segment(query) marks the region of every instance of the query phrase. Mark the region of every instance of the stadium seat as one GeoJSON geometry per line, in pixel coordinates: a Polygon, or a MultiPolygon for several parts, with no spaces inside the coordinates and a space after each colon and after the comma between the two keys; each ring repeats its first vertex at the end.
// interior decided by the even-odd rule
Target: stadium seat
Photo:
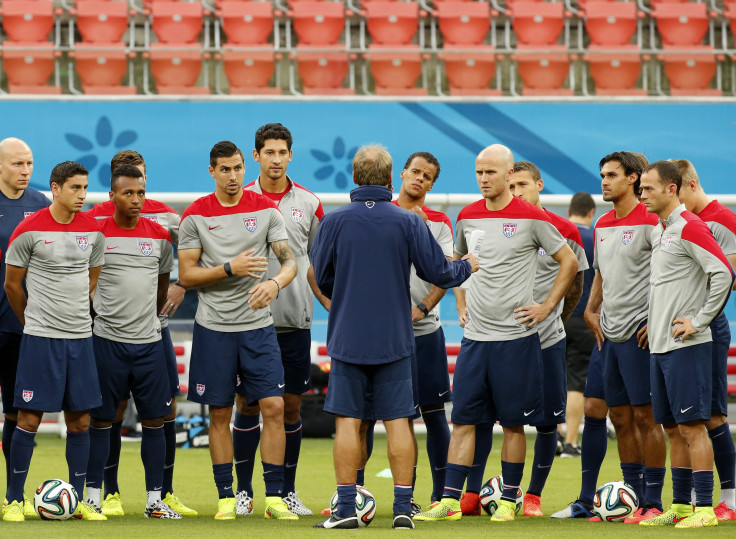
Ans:
{"type": "Polygon", "coordinates": [[[585,5],[584,11],[578,15],[585,18],[585,27],[593,45],[628,45],[637,29],[637,19],[645,17],[645,13],[638,9],[636,2],[614,2],[595,0],[589,0],[585,5]]]}
{"type": "Polygon", "coordinates": [[[152,27],[160,43],[182,44],[195,43],[203,27],[203,5],[199,2],[173,2],[166,0],[153,0],[151,5],[152,27]]]}
{"type": "Polygon", "coordinates": [[[75,9],[70,10],[70,14],[76,17],[76,25],[84,42],[93,43],[117,43],[121,41],[128,26],[129,5],[126,1],[83,0],[76,0],[75,9]]]}
{"type": "Polygon", "coordinates": [[[8,91],[13,94],[61,94],[61,88],[57,84],[49,85],[49,80],[54,72],[56,60],[61,55],[60,51],[55,51],[51,43],[45,44],[22,42],[13,42],[5,41],[1,52],[3,59],[3,66],[8,82],[8,91]]]}
{"type": "Polygon", "coordinates": [[[300,45],[330,45],[337,44],[345,26],[345,10],[343,2],[309,1],[301,1],[294,4],[287,14],[292,20],[293,27],[297,35],[300,45]]]}
{"type": "Polygon", "coordinates": [[[466,46],[450,45],[445,45],[442,51],[438,53],[438,58],[444,61],[445,72],[448,82],[450,95],[473,96],[501,95],[501,90],[489,88],[495,74],[496,62],[494,48],[490,46],[477,47],[477,52],[469,53],[465,51],[466,46]],[[453,52],[453,48],[464,49],[453,52]]]}
{"type": "Polygon", "coordinates": [[[229,83],[230,94],[247,94],[281,94],[281,88],[270,87],[269,83],[274,73],[275,65],[275,58],[273,50],[253,51],[238,51],[225,49],[222,54],[223,68],[229,83]]]}
{"type": "MultiPolygon", "coordinates": [[[[82,83],[82,89],[85,94],[120,94],[131,95],[136,94],[136,86],[122,86],[121,83],[128,69],[128,54],[122,44],[116,49],[105,48],[100,50],[97,45],[78,43],[73,51],[69,51],[69,56],[75,60],[76,71],[82,83]]],[[[131,53],[130,57],[134,58],[136,53],[131,53]]]]}
{"type": "Polygon", "coordinates": [[[648,95],[647,90],[635,87],[641,72],[641,58],[638,47],[634,45],[620,47],[622,48],[616,52],[600,52],[595,49],[603,49],[610,50],[611,46],[590,46],[587,54],[582,58],[588,63],[590,74],[595,84],[596,94],[602,96],[615,95],[644,96],[648,95]]]}
{"type": "Polygon", "coordinates": [[[564,29],[564,21],[566,16],[571,17],[571,13],[566,13],[563,2],[536,2],[525,0],[515,0],[510,10],[512,17],[512,25],[520,44],[539,45],[554,45],[564,29]]]}
{"type": "Polygon", "coordinates": [[[666,53],[656,56],[663,64],[665,74],[669,82],[671,96],[722,96],[722,91],[710,87],[717,70],[716,57],[711,47],[700,47],[701,54],[691,53],[666,53]]]}
{"type": "Polygon", "coordinates": [[[26,43],[35,42],[46,42],[54,26],[54,9],[52,0],[3,0],[0,5],[0,12],[2,16],[2,26],[10,41],[26,43]]]}
{"type": "Polygon", "coordinates": [[[654,6],[651,15],[655,20],[664,47],[672,45],[687,46],[700,45],[709,29],[709,15],[706,4],[702,3],[659,3],[654,6]]]}
{"type": "Polygon", "coordinates": [[[349,70],[349,61],[348,54],[343,47],[330,51],[325,51],[323,46],[313,48],[322,50],[309,50],[313,47],[307,46],[298,46],[292,58],[296,60],[298,73],[302,83],[302,92],[306,95],[331,95],[354,94],[354,90],[350,88],[343,88],[343,83],[349,70]]]}
{"type": "MultiPolygon", "coordinates": [[[[417,31],[420,12],[418,4],[414,2],[372,1],[364,5],[364,10],[366,21],[366,26],[374,44],[383,45],[408,45],[412,42],[417,31]]],[[[426,16],[426,12],[422,11],[423,16],[426,16]]]]}
{"type": "Polygon", "coordinates": [[[370,70],[375,82],[375,95],[427,95],[427,88],[416,88],[416,83],[422,73],[422,58],[419,46],[405,46],[401,52],[380,49],[384,48],[390,49],[394,46],[381,47],[373,44],[365,56],[370,63],[370,70]]]}
{"type": "Polygon", "coordinates": [[[729,20],[730,24],[731,34],[736,36],[736,1],[732,1],[730,2],[725,2],[725,8],[723,16],[729,20]]]}
{"type": "Polygon", "coordinates": [[[439,3],[433,14],[438,20],[438,26],[446,44],[481,45],[490,28],[491,16],[499,16],[497,11],[491,11],[490,5],[486,2],[465,2],[454,0],[439,3]]]}
{"type": "Polygon", "coordinates": [[[158,94],[209,94],[211,90],[207,87],[199,87],[195,86],[202,67],[202,53],[198,50],[182,50],[175,45],[169,46],[162,44],[152,44],[150,53],[144,53],[144,57],[150,58],[150,68],[156,83],[158,94]]]}
{"type": "Polygon", "coordinates": [[[572,95],[574,91],[562,87],[569,73],[570,67],[570,59],[565,46],[559,46],[549,47],[550,51],[543,53],[533,52],[524,52],[524,48],[538,48],[533,45],[519,45],[515,54],[510,57],[516,61],[519,73],[523,83],[522,95],[528,96],[541,95],[553,95],[557,96],[572,95]]]}
{"type": "Polygon", "coordinates": [[[269,38],[274,29],[274,12],[271,2],[225,0],[220,3],[220,8],[216,11],[216,15],[221,18],[222,26],[229,44],[248,45],[262,45],[268,43],[269,38]]]}

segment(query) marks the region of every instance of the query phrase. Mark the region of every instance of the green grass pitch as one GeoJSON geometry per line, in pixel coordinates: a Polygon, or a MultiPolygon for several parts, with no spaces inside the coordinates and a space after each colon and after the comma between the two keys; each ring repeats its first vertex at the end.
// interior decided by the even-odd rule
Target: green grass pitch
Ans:
{"type": "MultiPolygon", "coordinates": [[[[102,522],[67,521],[63,522],[47,522],[34,519],[19,524],[0,522],[0,537],[190,537],[211,538],[219,536],[292,537],[335,535],[371,535],[392,534],[391,521],[393,491],[391,479],[375,477],[377,473],[388,467],[385,435],[376,435],[374,453],[366,471],[366,486],[376,497],[378,505],[377,517],[368,528],[347,532],[311,529],[322,516],[303,517],[297,522],[279,522],[263,519],[263,485],[260,466],[255,471],[255,514],[225,522],[213,521],[217,499],[208,449],[178,450],[174,481],[175,491],[184,502],[199,511],[200,516],[179,521],[151,521],[143,517],[145,494],[142,465],[139,458],[140,443],[124,443],[121,458],[120,483],[126,516],[102,522]]],[[[500,537],[648,537],[687,534],[727,537],[736,537],[736,523],[721,523],[719,527],[691,532],[669,528],[647,529],[632,525],[597,523],[518,517],[513,523],[491,524],[487,516],[463,518],[460,522],[418,523],[413,533],[423,537],[485,537],[493,535],[500,537]]],[[[327,506],[335,488],[332,460],[332,439],[304,439],[297,480],[301,500],[317,513],[327,506]]],[[[544,492],[542,510],[548,515],[575,499],[579,489],[580,459],[556,459],[544,492]]],[[[44,480],[56,477],[67,479],[63,440],[53,435],[39,435],[27,484],[27,495],[44,480]]],[[[431,489],[431,479],[425,449],[425,435],[418,438],[420,452],[416,496],[418,502],[426,506],[431,489]]],[[[598,483],[621,478],[615,441],[611,441],[598,483]]],[[[495,436],[485,478],[500,473],[501,436],[495,436]]],[[[534,438],[529,435],[524,487],[528,485],[534,438]]],[[[663,494],[665,506],[672,500],[668,472],[663,494]]],[[[718,499],[718,486],[713,498],[718,499]]]]}

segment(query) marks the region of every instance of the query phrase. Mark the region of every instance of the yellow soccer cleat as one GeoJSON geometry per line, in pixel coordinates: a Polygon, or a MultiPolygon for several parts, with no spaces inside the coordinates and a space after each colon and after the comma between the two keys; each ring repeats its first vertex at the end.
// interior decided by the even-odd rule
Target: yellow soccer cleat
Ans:
{"type": "Polygon", "coordinates": [[[712,507],[698,507],[693,514],[677,523],[674,528],[682,529],[718,526],[718,521],[716,516],[712,507]]]}
{"type": "Polygon", "coordinates": [[[516,511],[516,503],[501,499],[495,512],[490,518],[491,522],[509,522],[514,520],[516,511]]]}
{"type": "Polygon", "coordinates": [[[691,505],[687,504],[672,504],[668,510],[660,515],[649,519],[640,521],[638,525],[645,526],[667,526],[674,525],[687,518],[693,513],[691,505]]]}
{"type": "Polygon", "coordinates": [[[74,518],[83,520],[96,521],[106,521],[107,517],[100,512],[102,511],[93,505],[85,501],[80,500],[78,503],[77,508],[73,516],[74,518]]]}
{"type": "Polygon", "coordinates": [[[174,511],[182,516],[198,516],[198,512],[184,505],[178,497],[172,493],[167,493],[167,494],[162,501],[167,505],[174,511]]]}
{"type": "Polygon", "coordinates": [[[440,500],[432,503],[427,511],[419,513],[412,518],[416,521],[427,521],[431,522],[438,521],[456,521],[462,519],[462,513],[460,500],[448,497],[445,497],[440,500]]]}
{"type": "Polygon", "coordinates": [[[231,520],[235,519],[236,515],[236,502],[235,498],[223,498],[218,501],[218,511],[215,516],[215,520],[231,520]]]}
{"type": "Polygon", "coordinates": [[[124,516],[124,511],[120,500],[120,496],[119,492],[114,494],[108,494],[104,501],[102,502],[101,507],[101,511],[103,515],[108,516],[124,516]]]}
{"type": "Polygon", "coordinates": [[[38,514],[36,513],[33,502],[24,494],[24,502],[23,506],[24,516],[27,518],[40,518],[38,514]]]}
{"type": "Polygon", "coordinates": [[[2,517],[3,521],[12,522],[21,522],[25,521],[23,502],[13,501],[14,502],[4,505],[2,512],[2,517]]]}
{"type": "Polygon", "coordinates": [[[283,499],[277,496],[272,497],[266,497],[265,501],[266,507],[263,517],[280,520],[298,520],[299,516],[291,512],[283,499]]]}

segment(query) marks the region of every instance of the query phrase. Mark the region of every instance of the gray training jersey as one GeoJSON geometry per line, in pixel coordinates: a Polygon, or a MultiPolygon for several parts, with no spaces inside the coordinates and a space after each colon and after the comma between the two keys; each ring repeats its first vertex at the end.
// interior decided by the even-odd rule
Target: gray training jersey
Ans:
{"type": "MultiPolygon", "coordinates": [[[[534,286],[534,302],[543,303],[552,289],[559,271],[559,263],[540,246],[538,253],[539,257],[534,286]]],[[[578,272],[588,269],[588,263],[578,228],[567,219],[545,209],[547,216],[563,237],[571,248],[578,261],[578,272]]],[[[548,348],[561,340],[566,336],[563,322],[561,318],[564,302],[564,297],[548,317],[537,325],[542,349],[548,348]]]]}
{"type": "MultiPolygon", "coordinates": [[[[307,279],[310,264],[309,253],[320,220],[324,214],[321,203],[317,196],[299,185],[287,177],[290,186],[277,205],[283,217],[290,248],[294,254],[298,267],[298,275],[279,295],[270,305],[273,320],[278,332],[300,329],[311,329],[314,306],[314,296],[307,279]]],[[[281,264],[272,252],[270,252],[267,278],[274,277],[280,270],[281,264]]],[[[263,193],[258,180],[247,185],[244,189],[259,193],[263,193]]]]}
{"type": "Polygon", "coordinates": [[[649,347],[652,353],[663,353],[712,341],[710,323],[722,310],[729,296],[733,280],[733,270],[709,229],[703,221],[680,205],[661,223],[652,231],[651,238],[653,247],[651,264],[649,318],[648,327],[649,347]],[[683,342],[672,337],[673,321],[678,318],[692,318],[691,324],[697,333],[691,335],[683,342]]]}
{"type": "Polygon", "coordinates": [[[95,293],[93,303],[96,314],[93,330],[95,335],[113,341],[135,344],[143,344],[161,340],[161,328],[157,314],[158,278],[160,274],[168,274],[173,268],[173,252],[170,236],[164,228],[145,218],[140,218],[136,229],[128,230],[119,227],[111,217],[101,220],[100,229],[105,237],[105,260],[95,293]]]}
{"type": "Polygon", "coordinates": [[[599,218],[594,227],[594,268],[601,273],[603,297],[601,313],[601,327],[606,338],[614,342],[625,342],[632,336],[640,324],[647,319],[649,300],[648,277],[650,273],[651,247],[651,232],[657,224],[656,215],[649,213],[644,204],[639,203],[629,214],[621,218],[616,218],[615,209],[611,210],[599,218]]]}
{"type": "Polygon", "coordinates": [[[484,235],[478,251],[480,268],[470,280],[470,286],[466,298],[469,320],[464,332],[466,338],[478,341],[502,341],[519,339],[537,333],[537,328],[529,328],[517,322],[513,312],[515,308],[533,304],[533,283],[537,266],[538,248],[542,248],[551,256],[565,245],[565,240],[542,210],[518,198],[514,198],[503,210],[491,211],[486,208],[484,199],[465,207],[458,216],[455,249],[457,255],[464,256],[468,251],[468,244],[473,231],[479,231],[484,235]]]}
{"type": "MultiPolygon", "coordinates": [[[[251,256],[268,256],[270,243],[287,240],[283,217],[274,203],[267,197],[244,189],[241,199],[237,205],[230,207],[221,206],[214,193],[197,200],[184,211],[180,227],[179,250],[201,249],[198,267],[216,267],[230,261],[247,249],[255,249],[251,256]]],[[[271,325],[273,321],[269,308],[253,310],[248,303],[250,297],[249,290],[258,283],[266,279],[265,275],[259,279],[248,277],[228,277],[210,286],[200,288],[198,292],[199,302],[195,318],[196,322],[207,329],[223,332],[236,332],[262,328],[271,325]]]]}
{"type": "Polygon", "coordinates": [[[48,207],[31,215],[19,224],[11,237],[6,259],[8,265],[27,268],[25,280],[28,292],[28,299],[25,311],[25,334],[49,338],[68,339],[87,338],[92,336],[89,295],[89,269],[103,265],[104,239],[94,218],[81,213],[76,215],[70,224],[59,224],[52,216],[48,207]]]}

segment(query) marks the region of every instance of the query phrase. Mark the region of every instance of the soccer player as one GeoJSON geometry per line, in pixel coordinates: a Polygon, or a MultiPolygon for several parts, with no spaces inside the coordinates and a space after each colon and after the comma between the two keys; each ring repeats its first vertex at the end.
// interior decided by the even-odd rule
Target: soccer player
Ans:
{"type": "Polygon", "coordinates": [[[656,225],[656,217],[648,213],[637,197],[643,163],[642,156],[623,151],[607,155],[599,162],[603,200],[613,202],[614,208],[599,218],[594,229],[594,266],[596,270],[584,316],[589,327],[595,337],[600,354],[591,356],[585,388],[585,423],[583,435],[581,466],[583,471],[579,499],[552,516],[556,518],[592,518],[592,506],[598,475],[607,448],[606,415],[608,411],[616,432],[623,479],[634,488],[640,503],[639,509],[624,522],[633,523],[662,513],[661,491],[664,479],[666,451],[662,428],[653,421],[648,367],[650,360],[647,345],[648,279],[651,256],[651,232],[656,225]]]}
{"type": "MultiPolygon", "coordinates": [[[[176,449],[176,397],[179,393],[179,382],[176,357],[168,326],[169,316],[173,316],[184,297],[186,291],[179,281],[169,285],[166,301],[158,316],[161,327],[161,342],[164,348],[170,389],[172,410],[164,419],[163,429],[166,447],[166,455],[164,468],[163,501],[175,511],[183,516],[197,516],[197,512],[183,504],[173,491],[173,477],[176,449]]],[[[110,449],[105,467],[104,480],[105,494],[102,503],[102,513],[107,516],[124,516],[124,510],[121,503],[118,482],[118,475],[121,445],[121,429],[128,402],[127,398],[121,401],[110,431],[110,449]]],[[[167,205],[145,197],[140,215],[164,227],[168,232],[174,244],[178,243],[178,234],[180,218],[176,211],[167,205]]],[[[147,184],[146,166],[142,155],[133,150],[122,150],[111,159],[111,174],[122,165],[131,165],[136,167],[143,173],[143,181],[147,184]]],[[[95,205],[88,213],[99,219],[110,217],[115,213],[115,204],[111,200],[95,205]]]]}
{"type": "MultiPolygon", "coordinates": [[[[583,284],[583,271],[589,267],[578,229],[568,220],[542,207],[539,194],[545,186],[538,167],[529,161],[515,162],[509,186],[513,195],[543,210],[550,221],[561,234],[577,258],[578,271],[563,299],[548,317],[537,326],[541,346],[543,382],[543,418],[535,424],[537,432],[530,484],[524,496],[524,516],[544,516],[541,507],[541,494],[554,461],[557,444],[557,427],[565,421],[566,397],[566,337],[564,326],[581,297],[583,284]]],[[[540,247],[534,285],[534,300],[541,303],[547,298],[557,276],[560,265],[540,247]]]]}
{"type": "Polygon", "coordinates": [[[230,427],[237,377],[243,383],[249,404],[259,404],[264,421],[261,452],[266,488],[266,518],[295,520],[299,517],[290,511],[282,499],[285,443],[284,420],[284,373],[273,321],[268,306],[295,277],[299,268],[289,246],[283,218],[275,203],[263,195],[243,189],[245,168],[242,151],[229,140],[214,145],[210,153],[209,173],[215,181],[215,192],[197,200],[185,210],[180,227],[179,261],[180,281],[185,288],[199,288],[199,302],[195,319],[190,366],[189,400],[210,406],[210,452],[219,499],[215,520],[230,520],[236,517],[236,501],[232,488],[233,449],[230,427]],[[263,278],[268,266],[267,256],[270,247],[281,265],[279,272],[271,278],[263,278]]]}
{"type": "MultiPolygon", "coordinates": [[[[731,340],[729,322],[723,312],[710,325],[713,342],[713,362],[712,366],[713,382],[713,396],[710,419],[705,423],[713,445],[714,459],[720,482],[720,500],[714,511],[719,520],[736,520],[735,489],[735,481],[736,451],[727,420],[727,403],[728,399],[727,376],[728,352],[731,340]]],[[[715,200],[711,201],[703,190],[694,166],[687,159],[674,160],[682,176],[682,183],[679,194],[679,200],[685,204],[686,209],[701,218],[711,229],[715,238],[732,267],[736,267],[736,214],[715,200]]]]}
{"type": "MultiPolygon", "coordinates": [[[[447,291],[423,280],[417,276],[416,269],[412,266],[410,284],[412,304],[411,308],[415,342],[415,363],[412,370],[416,401],[427,428],[426,448],[429,460],[433,484],[431,501],[440,500],[443,489],[450,433],[445,413],[445,402],[452,402],[444,333],[440,322],[439,303],[447,291]]],[[[426,223],[430,231],[439,244],[448,260],[453,258],[453,235],[451,222],[445,214],[431,209],[425,205],[426,194],[431,190],[440,174],[440,165],[435,156],[427,152],[416,152],[409,156],[400,175],[402,182],[398,199],[393,203],[419,215],[426,223]]]]}
{"type": "Polygon", "coordinates": [[[452,420],[453,430],[449,447],[445,486],[442,499],[430,506],[429,510],[416,516],[415,520],[457,520],[461,519],[460,494],[474,457],[475,426],[500,421],[504,432],[501,467],[505,488],[497,510],[491,518],[494,523],[514,520],[517,490],[522,480],[526,448],[524,425],[535,424],[543,419],[542,384],[542,358],[537,326],[551,314],[563,298],[576,274],[578,265],[575,255],[549,219],[544,211],[514,197],[508,189],[514,163],[512,152],[503,145],[491,145],[479,153],[475,163],[477,180],[483,199],[464,208],[458,216],[455,249],[455,259],[477,250],[481,269],[470,281],[468,291],[457,299],[465,331],[455,370],[452,420]],[[534,301],[532,291],[540,246],[560,265],[551,291],[541,304],[534,301]]]}
{"type": "Polygon", "coordinates": [[[572,458],[581,456],[581,450],[578,444],[578,431],[583,415],[585,382],[591,353],[596,343],[585,322],[583,314],[586,306],[595,272],[593,268],[593,257],[594,247],[592,225],[596,207],[595,202],[589,193],[579,192],[572,197],[568,213],[569,220],[577,227],[582,240],[588,266],[584,273],[582,294],[578,303],[565,325],[567,365],[567,396],[566,419],[567,430],[561,453],[561,458],[572,458]]]}
{"type": "Polygon", "coordinates": [[[658,216],[660,222],[651,234],[652,247],[648,338],[652,355],[651,376],[652,403],[657,423],[664,425],[670,442],[670,457],[673,475],[673,504],[666,513],[639,523],[646,526],[675,524],[676,528],[696,528],[719,525],[712,506],[713,476],[713,449],[704,423],[711,419],[712,382],[712,339],[709,325],[721,312],[729,296],[734,280],[733,270],[706,224],[680,204],[678,197],[682,179],[676,164],[666,161],[658,161],[648,166],[641,178],[641,199],[649,211],[658,216]],[[691,476],[695,499],[691,501],[691,483],[682,476],[691,476]]]}
{"type": "Polygon", "coordinates": [[[408,420],[415,410],[412,386],[411,360],[414,350],[411,313],[410,268],[413,263],[420,278],[442,287],[460,285],[478,266],[474,256],[466,257],[468,261],[449,262],[421,218],[391,204],[391,157],[382,146],[364,146],[358,150],[353,160],[353,180],[359,187],[351,192],[351,203],[324,216],[312,249],[316,281],[321,291],[332,300],[328,325],[327,348],[332,361],[325,411],[337,415],[334,455],[338,497],[337,513],[314,526],[320,528],[358,528],[355,506],[356,474],[362,451],[359,431],[363,420],[382,419],[387,430],[389,460],[394,481],[393,529],[414,529],[411,513],[412,475],[414,460],[414,444],[408,420]]]}
{"type": "MultiPolygon", "coordinates": [[[[70,484],[79,492],[83,492],[89,449],[89,410],[102,405],[91,337],[90,294],[94,291],[103,261],[104,241],[95,219],[80,214],[87,192],[88,172],[80,163],[65,161],[51,170],[50,183],[53,201],[49,207],[38,211],[21,222],[11,236],[6,259],[5,291],[12,309],[24,327],[17,371],[14,406],[19,409],[17,426],[13,435],[10,456],[11,476],[6,496],[9,503],[3,510],[3,521],[24,521],[24,487],[33,452],[34,439],[44,413],[63,411],[67,427],[66,454],[70,484]],[[24,278],[28,293],[23,288],[24,278]]],[[[80,500],[75,516],[88,520],[105,520],[90,504],[80,500]]]]}
{"type": "Polygon", "coordinates": [[[132,391],[143,427],[141,453],[145,474],[147,497],[144,515],[149,518],[180,519],[181,515],[162,502],[162,494],[166,446],[164,434],[164,416],[170,414],[172,401],[158,315],[166,300],[170,272],[173,268],[173,252],[170,235],[164,228],[148,219],[140,219],[145,197],[145,180],[141,171],[133,165],[123,165],[112,172],[110,197],[115,207],[114,215],[100,221],[100,229],[105,238],[105,260],[94,295],[93,305],[95,313],[93,342],[103,405],[91,411],[90,454],[87,477],[87,501],[101,512],[101,489],[110,443],[110,430],[120,404],[132,391]],[[130,291],[121,296],[120,290],[130,291]]]}
{"type": "MultiPolygon", "coordinates": [[[[309,255],[319,222],[324,213],[321,203],[315,195],[291,180],[287,174],[288,165],[292,157],[292,136],[288,129],[279,123],[264,124],[256,131],[253,157],[260,167],[259,177],[244,188],[270,198],[278,207],[283,217],[289,243],[299,269],[296,277],[271,305],[271,312],[276,330],[284,372],[284,426],[286,438],[284,462],[284,500],[292,513],[299,515],[312,515],[312,511],[303,505],[296,492],[295,479],[302,438],[301,395],[311,388],[311,326],[313,317],[314,281],[309,255]]],[[[251,514],[253,505],[252,477],[256,451],[260,438],[259,405],[248,406],[243,384],[239,384],[236,396],[236,410],[233,428],[234,461],[238,486],[236,494],[237,514],[251,514]]],[[[266,278],[274,277],[280,269],[279,260],[270,257],[266,278]]]]}
{"type": "MultiPolygon", "coordinates": [[[[6,138],[0,142],[0,253],[6,254],[10,237],[18,224],[36,211],[49,206],[49,201],[42,193],[28,187],[33,170],[33,155],[28,145],[22,140],[15,138],[6,138]]],[[[0,355],[3,359],[0,363],[0,388],[4,418],[2,437],[2,449],[5,460],[7,488],[11,477],[10,458],[11,441],[18,417],[18,410],[14,407],[13,399],[19,351],[23,328],[10,306],[4,288],[0,293],[0,355]]],[[[5,258],[0,259],[0,283],[5,281],[5,258]]],[[[26,516],[36,516],[32,503],[25,502],[26,516]]]]}

